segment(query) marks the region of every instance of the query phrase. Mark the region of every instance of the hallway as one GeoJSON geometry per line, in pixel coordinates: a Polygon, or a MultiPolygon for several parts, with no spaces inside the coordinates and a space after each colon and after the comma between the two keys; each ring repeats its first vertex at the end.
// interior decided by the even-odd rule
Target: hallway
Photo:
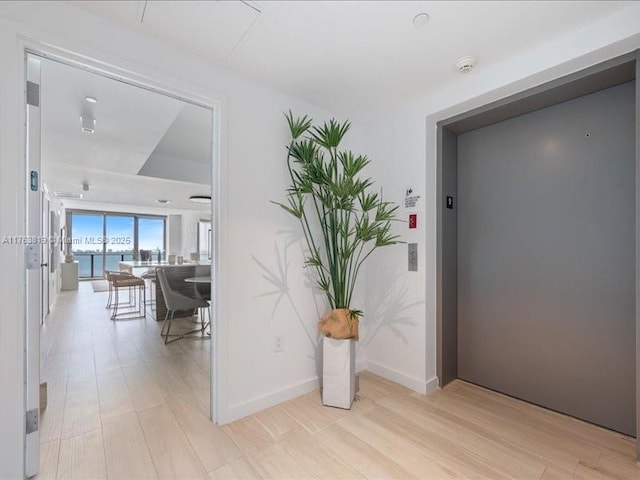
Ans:
{"type": "Polygon", "coordinates": [[[208,422],[208,370],[210,341],[184,340],[165,346],[159,336],[160,325],[151,319],[111,322],[105,309],[106,293],[94,293],[89,282],[83,282],[78,292],[62,292],[42,334],[43,378],[48,381],[49,403],[40,423],[42,472],[37,478],[122,479],[144,478],[279,479],[362,478],[419,479],[478,478],[556,479],[573,478],[593,480],[609,478],[624,479],[640,478],[640,470],[634,460],[634,441],[628,437],[458,381],[427,397],[366,372],[361,373],[359,399],[350,411],[322,407],[316,391],[220,428],[208,422]]]}
{"type": "MultiPolygon", "coordinates": [[[[42,472],[40,478],[59,478],[105,478],[107,470],[111,478],[156,478],[155,455],[161,465],[164,446],[152,442],[164,433],[171,433],[171,442],[165,446],[185,456],[204,471],[185,434],[175,435],[180,429],[178,422],[195,427],[188,433],[198,434],[198,427],[209,425],[209,367],[210,341],[199,338],[185,339],[165,346],[160,336],[160,323],[151,318],[111,321],[105,308],[108,292],[93,292],[91,282],[81,282],[79,291],[61,292],[41,335],[42,380],[48,382],[48,405],[41,418],[42,472]]],[[[238,450],[220,430],[215,450],[223,452],[207,462],[207,468],[213,469],[235,457],[225,456],[225,445],[229,445],[228,451],[238,450]]]]}

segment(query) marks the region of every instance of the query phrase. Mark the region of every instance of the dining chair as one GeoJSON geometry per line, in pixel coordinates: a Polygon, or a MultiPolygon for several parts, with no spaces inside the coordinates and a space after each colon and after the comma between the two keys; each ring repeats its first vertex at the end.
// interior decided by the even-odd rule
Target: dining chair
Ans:
{"type": "Polygon", "coordinates": [[[209,325],[210,321],[205,323],[205,314],[201,311],[205,308],[209,315],[209,302],[201,298],[192,298],[175,291],[170,285],[164,269],[157,269],[156,274],[167,308],[164,323],[161,330],[161,335],[165,340],[165,345],[191,334],[200,332],[202,336],[205,336],[207,326],[209,325]],[[200,309],[201,328],[190,331],[177,335],[170,335],[172,321],[177,311],[194,311],[200,309]]]}

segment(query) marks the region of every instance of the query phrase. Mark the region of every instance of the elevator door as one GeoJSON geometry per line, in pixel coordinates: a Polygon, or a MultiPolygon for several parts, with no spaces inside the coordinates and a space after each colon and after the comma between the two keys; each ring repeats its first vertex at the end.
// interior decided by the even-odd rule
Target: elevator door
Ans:
{"type": "Polygon", "coordinates": [[[635,83],[631,82],[459,135],[458,144],[458,370],[459,378],[631,435],[635,435],[635,131],[635,83]]]}

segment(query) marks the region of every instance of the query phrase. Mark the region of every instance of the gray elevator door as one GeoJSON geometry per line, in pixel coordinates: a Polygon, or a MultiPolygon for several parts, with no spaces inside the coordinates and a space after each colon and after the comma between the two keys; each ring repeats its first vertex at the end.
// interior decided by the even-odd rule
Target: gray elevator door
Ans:
{"type": "Polygon", "coordinates": [[[635,83],[630,82],[463,134],[458,139],[458,377],[620,432],[635,436],[635,119],[635,83]]]}

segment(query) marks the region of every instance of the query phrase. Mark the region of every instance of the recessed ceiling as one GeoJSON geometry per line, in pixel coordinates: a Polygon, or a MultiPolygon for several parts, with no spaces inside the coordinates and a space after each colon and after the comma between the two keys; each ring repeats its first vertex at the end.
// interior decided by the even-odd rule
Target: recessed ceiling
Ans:
{"type": "Polygon", "coordinates": [[[328,1],[190,2],[168,1],[114,2],[72,2],[80,7],[134,29],[157,37],[217,61],[295,96],[338,112],[366,106],[372,103],[387,104],[434,92],[445,87],[460,76],[451,66],[461,56],[474,52],[481,60],[476,70],[494,65],[546,42],[550,42],[637,3],[621,1],[536,1],[528,2],[482,1],[328,1]],[[413,18],[420,13],[429,13],[429,22],[418,29],[413,24],[413,18]]]}
{"type": "Polygon", "coordinates": [[[195,105],[185,104],[181,111],[140,170],[138,175],[177,180],[200,184],[210,184],[211,166],[212,111],[195,105]]]}
{"type": "Polygon", "coordinates": [[[187,200],[193,194],[210,194],[212,114],[209,110],[50,60],[41,59],[42,178],[50,190],[83,194],[83,201],[164,208],[155,201],[160,198],[169,200],[172,209],[206,210],[210,207],[195,205],[187,200]],[[81,132],[81,118],[95,118],[95,133],[81,132]],[[85,100],[87,96],[95,97],[99,102],[92,104],[85,100]],[[85,182],[90,186],[87,192],[82,189],[85,182]],[[145,174],[144,168],[152,170],[150,175],[145,174]]]}
{"type": "Polygon", "coordinates": [[[79,167],[107,170],[129,174],[136,174],[165,134],[183,107],[184,103],[172,98],[160,95],[53,61],[43,60],[41,72],[42,96],[42,144],[43,160],[75,165],[79,167]],[[81,115],[95,118],[95,133],[89,134],[81,131],[81,115]],[[101,99],[99,103],[90,104],[84,100],[87,95],[101,99]]]}

